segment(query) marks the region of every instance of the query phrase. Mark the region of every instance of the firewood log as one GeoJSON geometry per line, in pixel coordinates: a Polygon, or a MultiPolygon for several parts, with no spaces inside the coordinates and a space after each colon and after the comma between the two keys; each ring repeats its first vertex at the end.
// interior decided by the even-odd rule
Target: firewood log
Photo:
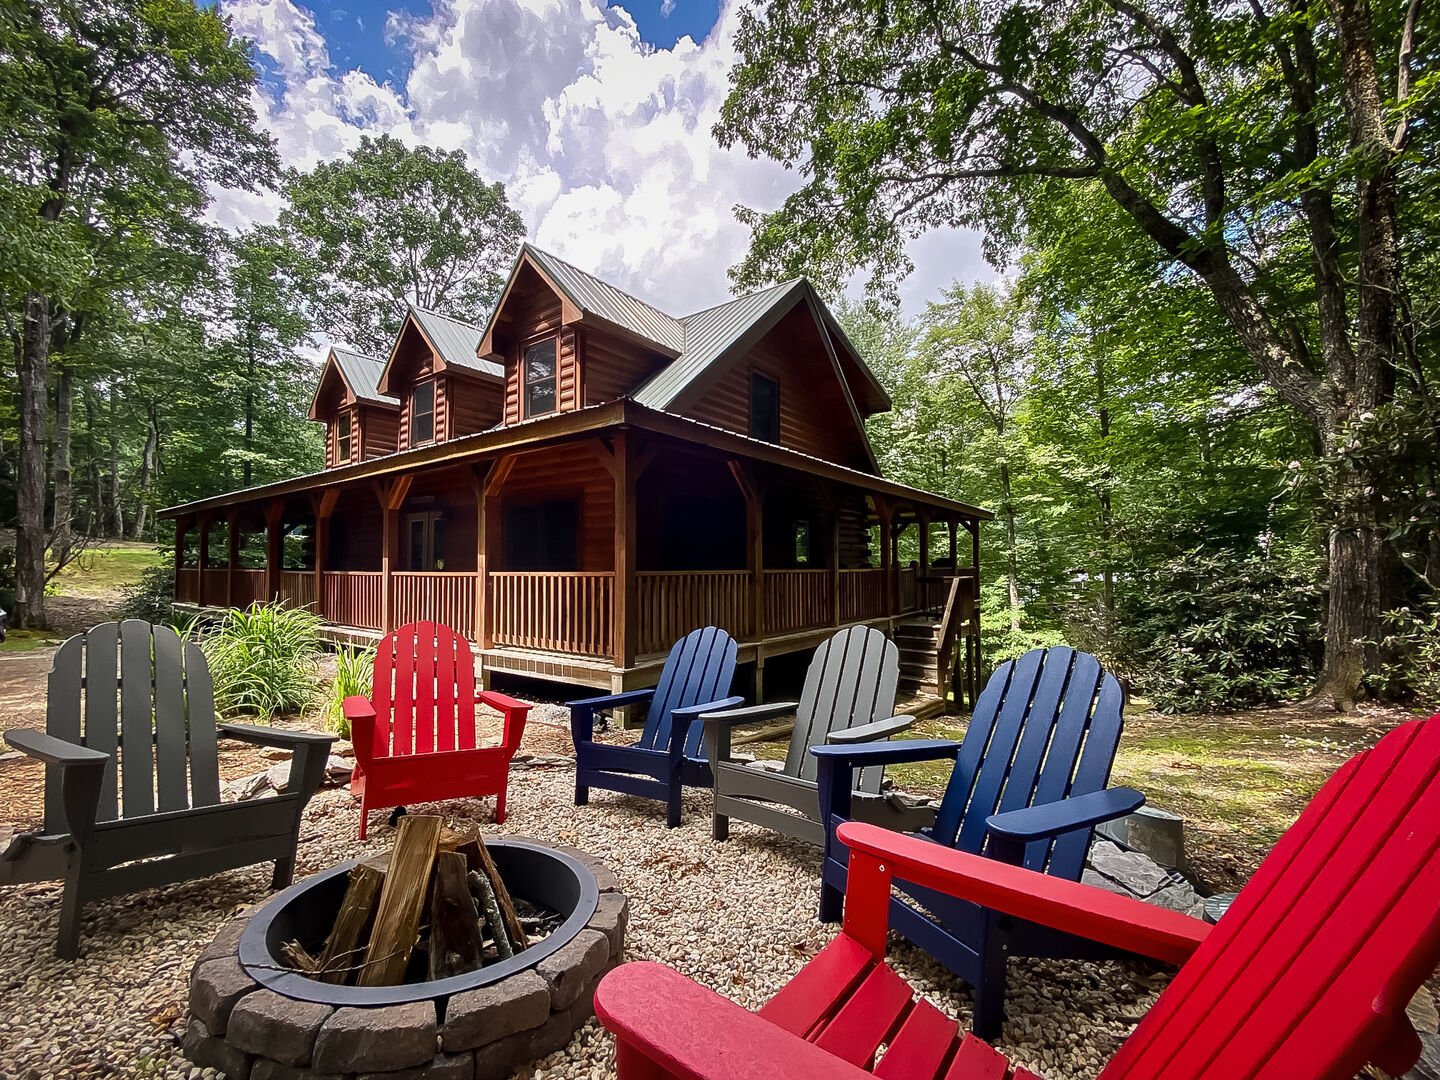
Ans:
{"type": "Polygon", "coordinates": [[[418,939],[419,924],[430,882],[442,820],[436,815],[407,815],[400,820],[389,869],[383,882],[373,930],[365,954],[365,962],[356,979],[358,986],[386,986],[399,984],[403,979],[410,955],[418,939]]]}
{"type": "Polygon", "coordinates": [[[478,913],[469,891],[464,857],[452,851],[442,851],[437,855],[434,874],[435,880],[431,908],[428,972],[430,980],[440,979],[476,970],[483,965],[483,941],[478,913]]]}
{"type": "Polygon", "coordinates": [[[326,941],[318,962],[316,978],[328,983],[343,984],[351,982],[362,961],[362,947],[370,931],[385,874],[367,863],[359,863],[351,869],[347,889],[334,925],[326,941]]]}

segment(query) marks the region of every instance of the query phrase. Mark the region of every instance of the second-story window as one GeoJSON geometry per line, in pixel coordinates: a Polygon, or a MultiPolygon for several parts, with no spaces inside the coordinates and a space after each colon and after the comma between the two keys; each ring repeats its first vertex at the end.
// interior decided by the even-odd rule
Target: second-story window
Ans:
{"type": "Polygon", "coordinates": [[[353,447],[352,442],[352,416],[348,413],[342,413],[337,417],[336,426],[336,464],[346,463],[352,460],[353,447]]]}
{"type": "Polygon", "coordinates": [[[410,423],[410,446],[416,446],[433,441],[435,436],[435,389],[433,381],[417,384],[412,393],[410,423]]]}
{"type": "Polygon", "coordinates": [[[522,362],[523,386],[526,419],[555,411],[557,404],[557,381],[556,377],[557,359],[556,338],[552,337],[531,344],[525,349],[522,362]]]}
{"type": "Polygon", "coordinates": [[[752,371],[750,393],[750,435],[754,438],[778,444],[780,440],[779,421],[779,386],[777,380],[752,371]]]}

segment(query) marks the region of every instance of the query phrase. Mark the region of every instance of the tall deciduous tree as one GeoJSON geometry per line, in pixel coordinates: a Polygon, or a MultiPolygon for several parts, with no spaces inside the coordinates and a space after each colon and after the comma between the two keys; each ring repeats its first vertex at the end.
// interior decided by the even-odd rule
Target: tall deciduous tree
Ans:
{"type": "Polygon", "coordinates": [[[326,330],[358,348],[383,356],[405,316],[407,302],[467,321],[481,321],[503,285],[504,274],[524,234],[524,223],[499,182],[488,183],[469,168],[462,151],[444,152],[425,146],[409,148],[390,136],[366,137],[347,158],[320,164],[309,174],[291,173],[285,186],[290,205],[280,220],[324,274],[331,292],[326,330]]]}
{"type": "Polygon", "coordinates": [[[24,287],[6,298],[20,325],[14,330],[19,381],[20,442],[17,471],[16,618],[20,625],[36,625],[44,620],[47,386],[53,327],[68,313],[77,281],[56,251],[88,255],[87,234],[101,220],[143,220],[151,215],[191,217],[204,205],[208,185],[251,186],[278,168],[270,141],[257,133],[249,95],[256,78],[247,46],[235,40],[218,10],[197,8],[190,0],[6,0],[0,7],[0,114],[6,127],[0,150],[5,200],[26,212],[14,235],[20,269],[7,273],[6,288],[24,287]]]}
{"type": "Polygon", "coordinates": [[[820,0],[750,8],[743,14],[737,42],[741,57],[717,133],[723,141],[800,166],[808,181],[777,213],[747,215],[755,231],[751,254],[737,275],[743,284],[806,270],[832,282],[857,263],[875,265],[882,286],[906,270],[904,239],[938,225],[984,226],[995,256],[1018,243],[1070,185],[1093,187],[1122,212],[1131,229],[1199,279],[1271,389],[1309,425],[1327,472],[1329,594],[1322,693],[1346,705],[1375,664],[1387,583],[1387,475],[1375,452],[1394,406],[1397,375],[1408,379],[1403,220],[1396,194],[1434,136],[1435,78],[1416,78],[1415,61],[1423,0],[1373,9],[1367,0],[1168,4],[1145,0],[1061,0],[1057,3],[890,0],[820,0]]]}

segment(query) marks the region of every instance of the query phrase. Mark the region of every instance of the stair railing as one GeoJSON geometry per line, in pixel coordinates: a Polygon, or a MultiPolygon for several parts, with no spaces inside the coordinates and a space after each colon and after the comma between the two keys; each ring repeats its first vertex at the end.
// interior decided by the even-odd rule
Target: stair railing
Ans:
{"type": "Polygon", "coordinates": [[[941,699],[948,704],[953,689],[957,708],[962,704],[967,693],[973,708],[979,666],[978,629],[976,625],[976,587],[979,580],[973,576],[957,574],[951,581],[940,624],[941,631],[936,658],[938,687],[941,699]]]}

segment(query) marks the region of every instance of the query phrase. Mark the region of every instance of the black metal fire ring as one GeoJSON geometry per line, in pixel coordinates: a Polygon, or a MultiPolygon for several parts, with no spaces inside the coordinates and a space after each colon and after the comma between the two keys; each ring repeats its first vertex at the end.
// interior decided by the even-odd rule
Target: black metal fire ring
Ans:
{"type": "Polygon", "coordinates": [[[359,860],[345,862],[299,882],[271,898],[249,920],[239,940],[238,957],[246,972],[261,985],[287,998],[340,1007],[376,1007],[425,1000],[443,1000],[463,991],[492,984],[533,967],[576,937],[594,915],[600,894],[594,874],[574,857],[546,846],[522,841],[496,839],[485,842],[513,893],[556,911],[569,913],[552,933],[518,955],[474,971],[444,979],[380,987],[358,987],[323,983],[284,968],[284,961],[277,955],[281,942],[305,936],[296,932],[294,904],[324,888],[335,892],[334,912],[345,889],[344,877],[359,860]],[[506,862],[549,861],[548,877],[535,881],[527,874],[506,874],[506,862]]]}

